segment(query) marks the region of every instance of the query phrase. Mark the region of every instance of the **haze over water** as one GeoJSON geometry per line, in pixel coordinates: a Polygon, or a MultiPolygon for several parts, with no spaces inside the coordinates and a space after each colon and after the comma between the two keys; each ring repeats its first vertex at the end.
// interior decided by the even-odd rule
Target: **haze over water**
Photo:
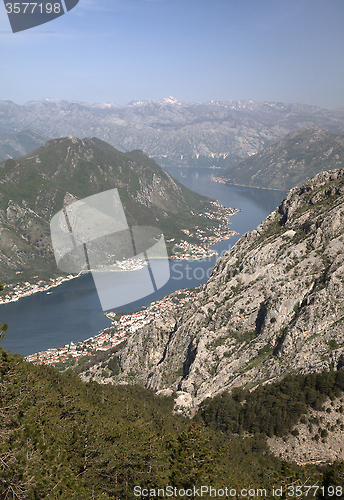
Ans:
{"type": "MultiPolygon", "coordinates": [[[[110,321],[105,317],[101,307],[91,274],[87,274],[51,289],[51,293],[41,292],[0,307],[1,323],[9,323],[9,329],[1,345],[7,350],[26,355],[73,342],[78,342],[96,335],[103,329],[110,326],[110,321]]],[[[201,194],[217,200],[226,207],[238,208],[242,211],[230,218],[230,228],[237,231],[240,235],[219,243],[212,247],[220,254],[230,249],[241,235],[256,227],[283,199],[285,192],[235,186],[211,182],[211,177],[218,175],[218,170],[179,167],[168,167],[167,171],[187,187],[201,194]]],[[[174,291],[183,288],[191,288],[205,283],[216,260],[212,258],[201,261],[170,261],[171,277],[167,284],[155,293],[118,309],[124,311],[133,311],[149,305],[152,301],[157,300],[174,291]]]]}

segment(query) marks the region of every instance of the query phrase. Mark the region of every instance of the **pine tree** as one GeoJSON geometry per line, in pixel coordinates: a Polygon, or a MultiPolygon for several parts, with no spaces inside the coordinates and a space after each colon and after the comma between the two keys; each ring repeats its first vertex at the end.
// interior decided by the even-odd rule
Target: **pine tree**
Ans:
{"type": "MultiPolygon", "coordinates": [[[[0,322],[0,332],[1,332],[7,331],[8,327],[8,324],[1,324],[0,322]]],[[[0,290],[1,292],[4,288],[3,283],[0,283],[0,290]]],[[[0,339],[2,339],[6,336],[2,333],[0,335],[0,339]]]]}
{"type": "Polygon", "coordinates": [[[204,484],[210,484],[214,478],[214,466],[215,460],[214,451],[210,445],[210,441],[203,424],[192,424],[189,429],[183,432],[174,440],[170,442],[171,450],[171,481],[173,486],[184,488],[191,488],[194,486],[204,484]]]}

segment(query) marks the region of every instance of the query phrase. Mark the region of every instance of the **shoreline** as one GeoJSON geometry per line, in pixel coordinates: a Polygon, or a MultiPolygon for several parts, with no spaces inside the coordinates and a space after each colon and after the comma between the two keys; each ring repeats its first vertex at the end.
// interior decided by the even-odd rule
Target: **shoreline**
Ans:
{"type": "Polygon", "coordinates": [[[288,192],[288,190],[280,188],[276,188],[268,187],[269,188],[258,186],[254,186],[239,184],[232,182],[228,179],[221,177],[216,177],[216,176],[211,179],[212,182],[220,183],[226,185],[231,185],[241,187],[245,187],[255,189],[271,190],[276,191],[288,192]]]}
{"type": "MultiPolygon", "coordinates": [[[[236,231],[229,229],[229,218],[242,210],[223,206],[216,201],[212,203],[216,209],[222,212],[219,216],[219,225],[210,236],[203,236],[202,232],[199,232],[198,225],[194,228],[181,230],[186,236],[195,237],[200,241],[196,243],[191,243],[181,238],[180,243],[175,244],[173,248],[173,255],[168,257],[168,261],[183,260],[202,260],[202,259],[215,257],[219,254],[209,247],[223,241],[228,240],[233,236],[238,234],[236,231]],[[195,235],[191,232],[195,231],[195,235]]],[[[51,289],[61,285],[66,282],[79,277],[91,271],[84,270],[75,275],[60,276],[56,278],[50,278],[49,281],[39,280],[35,283],[25,282],[24,284],[8,285],[4,284],[4,290],[0,299],[0,305],[16,302],[20,299],[33,295],[35,293],[43,292],[48,293],[51,289]]],[[[205,213],[206,218],[212,218],[216,215],[205,213]]],[[[97,273],[97,270],[92,271],[97,273]]]]}
{"type": "Polygon", "coordinates": [[[4,292],[6,292],[6,288],[11,287],[11,291],[12,297],[6,298],[10,295],[8,294],[3,297],[0,297],[0,305],[16,302],[20,299],[30,296],[36,293],[44,292],[48,293],[51,289],[61,285],[66,282],[77,278],[81,276],[85,272],[81,272],[76,275],[61,276],[55,279],[51,278],[48,280],[53,283],[48,283],[44,280],[40,280],[34,284],[27,282],[26,281],[20,289],[18,284],[12,287],[12,285],[4,285],[4,292]]]}
{"type": "MultiPolygon", "coordinates": [[[[40,280],[35,284],[28,283],[24,288],[31,287],[21,293],[13,292],[15,288],[12,288],[12,292],[10,298],[0,298],[0,306],[6,304],[16,302],[23,298],[28,297],[36,293],[48,293],[52,288],[56,288],[64,283],[80,277],[91,272],[105,272],[91,269],[90,271],[82,271],[76,275],[69,275],[66,277],[59,277],[51,284],[44,281],[40,280]],[[46,284],[43,286],[38,284],[42,283],[42,282],[46,284]]],[[[182,254],[175,254],[167,258],[169,262],[173,262],[177,260],[189,260],[193,261],[198,260],[200,261],[207,258],[211,258],[217,256],[218,252],[209,248],[199,246],[198,248],[200,253],[197,255],[193,255],[186,252],[182,254]]],[[[228,237],[224,237],[213,243],[211,245],[218,243],[221,241],[225,241],[238,233],[232,230],[232,234],[228,237]]],[[[4,291],[6,291],[6,286],[8,287],[12,285],[4,285],[4,291]]],[[[118,270],[108,271],[109,272],[122,272],[118,270]]],[[[134,272],[136,269],[132,269],[134,272]]]]}
{"type": "Polygon", "coordinates": [[[104,315],[112,322],[111,326],[107,327],[94,336],[79,342],[73,342],[57,348],[52,348],[34,353],[24,357],[24,361],[36,364],[44,364],[54,366],[58,365],[63,370],[72,367],[82,358],[86,359],[102,352],[109,351],[128,339],[128,336],[161,316],[164,312],[171,311],[192,300],[196,295],[196,289],[191,290],[187,289],[180,289],[166,296],[159,300],[153,302],[147,307],[138,311],[128,314],[120,314],[109,311],[104,315]]]}

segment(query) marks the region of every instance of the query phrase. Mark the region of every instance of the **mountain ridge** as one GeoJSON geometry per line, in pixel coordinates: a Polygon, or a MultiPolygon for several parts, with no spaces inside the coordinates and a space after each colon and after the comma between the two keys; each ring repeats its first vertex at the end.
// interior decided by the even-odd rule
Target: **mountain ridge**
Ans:
{"type": "Polygon", "coordinates": [[[170,165],[203,166],[225,166],[248,157],[292,130],[302,126],[318,126],[326,129],[333,133],[344,133],[344,108],[330,109],[301,104],[271,103],[251,100],[233,101],[209,101],[205,103],[192,103],[177,101],[173,98],[152,101],[144,100],[136,105],[130,104],[122,106],[111,103],[101,103],[97,104],[58,100],[50,98],[19,105],[9,101],[0,101],[0,130],[9,133],[15,133],[21,130],[30,129],[50,138],[72,135],[81,138],[89,136],[96,136],[122,151],[140,149],[164,166],[170,165]]]}
{"type": "MultiPolygon", "coordinates": [[[[301,186],[291,190],[277,209],[254,230],[241,237],[231,250],[217,261],[209,280],[202,288],[192,303],[182,307],[179,314],[168,314],[133,334],[117,357],[122,372],[112,379],[114,383],[137,383],[163,393],[179,391],[182,410],[191,414],[204,399],[240,386],[252,390],[257,386],[279,380],[287,373],[308,373],[342,369],[344,365],[344,337],[342,326],[344,319],[344,258],[342,252],[344,237],[344,168],[327,172],[321,172],[301,186]]],[[[83,375],[84,380],[92,379],[92,374],[83,375]]]]}
{"type": "Polygon", "coordinates": [[[344,135],[334,134],[318,127],[303,127],[290,132],[274,143],[246,159],[241,161],[222,171],[219,175],[229,183],[239,184],[254,187],[288,190],[306,181],[321,171],[342,168],[344,164],[344,135]]]}

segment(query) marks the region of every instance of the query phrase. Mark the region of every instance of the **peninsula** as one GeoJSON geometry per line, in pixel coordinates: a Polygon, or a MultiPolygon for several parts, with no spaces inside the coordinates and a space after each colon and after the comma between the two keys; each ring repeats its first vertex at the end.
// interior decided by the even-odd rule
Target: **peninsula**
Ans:
{"type": "Polygon", "coordinates": [[[21,158],[8,160],[0,163],[0,273],[2,281],[7,284],[0,301],[16,300],[21,297],[56,285],[73,276],[58,270],[55,262],[50,233],[50,220],[62,208],[76,201],[103,191],[117,188],[129,226],[157,226],[164,235],[169,257],[174,258],[202,258],[212,254],[209,246],[234,234],[228,227],[228,217],[235,214],[237,210],[223,207],[215,201],[191,191],[174,179],[156,163],[141,151],[121,152],[97,138],[77,139],[73,136],[46,142],[42,147],[21,158]]]}

